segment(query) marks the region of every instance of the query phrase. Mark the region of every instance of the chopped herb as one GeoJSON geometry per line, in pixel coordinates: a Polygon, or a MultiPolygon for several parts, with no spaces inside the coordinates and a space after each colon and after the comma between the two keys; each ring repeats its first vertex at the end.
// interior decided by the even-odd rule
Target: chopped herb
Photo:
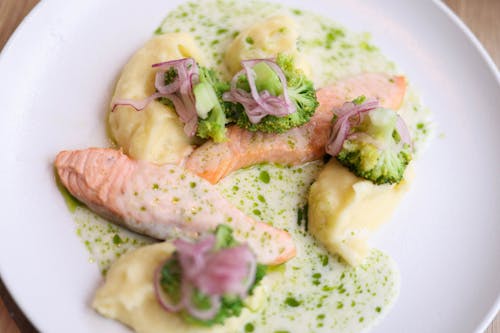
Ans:
{"type": "Polygon", "coordinates": [[[340,38],[345,36],[344,30],[332,28],[327,32],[325,40],[325,46],[327,49],[331,49],[333,42],[340,38]]]}
{"type": "Polygon", "coordinates": [[[329,261],[329,259],[328,255],[321,255],[319,256],[322,266],[327,266],[329,261]]]}
{"type": "Polygon", "coordinates": [[[296,307],[300,306],[302,302],[300,301],[299,301],[293,297],[287,297],[285,301],[285,304],[291,307],[296,307]]]}
{"type": "Polygon", "coordinates": [[[113,238],[113,244],[117,245],[123,243],[123,241],[118,234],[115,234],[113,238]]]}
{"type": "Polygon", "coordinates": [[[270,183],[270,176],[268,172],[264,170],[262,172],[261,170],[259,177],[262,182],[266,184],[270,183]]]}
{"type": "Polygon", "coordinates": [[[255,329],[253,324],[251,323],[247,323],[244,328],[245,330],[245,332],[254,332],[254,328],[255,329]]]}
{"type": "Polygon", "coordinates": [[[352,101],[354,104],[359,105],[363,103],[366,99],[367,98],[363,95],[361,95],[359,96],[352,101]]]}
{"type": "Polygon", "coordinates": [[[364,50],[370,52],[376,51],[377,49],[378,48],[374,46],[368,43],[368,42],[363,41],[358,45],[364,50]]]}

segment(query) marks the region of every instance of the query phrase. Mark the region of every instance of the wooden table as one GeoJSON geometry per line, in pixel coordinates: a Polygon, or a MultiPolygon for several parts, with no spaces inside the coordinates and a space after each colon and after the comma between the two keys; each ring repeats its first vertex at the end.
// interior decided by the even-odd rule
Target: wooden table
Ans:
{"type": "MultiPolygon", "coordinates": [[[[445,0],[445,3],[461,17],[483,44],[492,57],[497,66],[500,67],[500,20],[498,17],[500,13],[500,0],[445,0]]],[[[0,51],[11,34],[20,22],[36,4],[39,0],[0,0],[0,51]]],[[[6,333],[31,332],[37,332],[22,313],[10,296],[0,279],[0,332],[6,333]]],[[[486,333],[500,333],[500,313],[487,330],[486,333]]]]}

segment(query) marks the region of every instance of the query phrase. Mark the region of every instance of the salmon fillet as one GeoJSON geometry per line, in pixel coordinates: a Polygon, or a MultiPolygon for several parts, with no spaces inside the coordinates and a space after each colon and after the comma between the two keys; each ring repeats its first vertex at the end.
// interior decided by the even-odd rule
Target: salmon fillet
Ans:
{"type": "Polygon", "coordinates": [[[379,73],[365,73],[339,81],[332,85],[321,89],[316,92],[319,105],[315,113],[308,123],[281,134],[273,134],[258,132],[250,132],[235,126],[229,127],[227,131],[228,141],[220,143],[209,141],[197,148],[186,160],[186,168],[196,174],[214,184],[235,170],[257,164],[266,162],[287,165],[296,165],[322,158],[325,154],[325,147],[330,133],[333,114],[331,110],[361,95],[378,98],[382,106],[393,109],[397,109],[401,106],[406,89],[406,79],[401,76],[391,76],[379,73]]]}
{"type": "Polygon", "coordinates": [[[196,236],[200,233],[214,230],[218,224],[225,223],[233,228],[235,238],[249,245],[255,253],[259,262],[267,264],[279,264],[295,256],[296,249],[290,235],[263,222],[255,221],[236,208],[229,202],[209,183],[177,165],[165,165],[159,166],[148,162],[131,160],[120,151],[112,149],[91,148],[84,150],[60,152],[56,157],[55,166],[61,181],[71,194],[99,215],[139,233],[163,240],[181,235],[196,236]]]}

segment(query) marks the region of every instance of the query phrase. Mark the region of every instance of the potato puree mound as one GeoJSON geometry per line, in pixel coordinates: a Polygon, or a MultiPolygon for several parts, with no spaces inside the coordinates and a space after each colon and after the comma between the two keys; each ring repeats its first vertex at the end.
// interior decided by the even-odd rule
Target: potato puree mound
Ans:
{"type": "MultiPolygon", "coordinates": [[[[137,111],[130,106],[118,106],[115,111],[109,113],[108,122],[111,136],[124,151],[133,158],[160,164],[169,163],[177,163],[191,152],[192,148],[190,140],[183,131],[183,125],[174,110],[157,101],[152,101],[143,111],[137,111]]],[[[110,110],[115,99],[131,99],[139,101],[143,100],[155,92],[154,81],[156,70],[150,66],[156,63],[188,57],[193,57],[197,62],[201,62],[201,55],[192,37],[186,33],[168,33],[160,36],[156,36],[149,40],[142,48],[137,51],[124,68],[119,79],[111,102],[110,110]]]]}
{"type": "Polygon", "coordinates": [[[241,316],[227,319],[224,326],[219,325],[209,328],[187,324],[179,315],[167,312],[157,302],[154,292],[153,280],[155,269],[173,253],[175,247],[169,242],[163,242],[138,248],[125,254],[112,265],[106,276],[105,284],[98,289],[92,304],[93,308],[104,316],[121,321],[139,333],[178,332],[192,333],[197,332],[214,332],[219,333],[239,331],[242,325],[242,321],[249,314],[249,310],[243,309],[241,316]]]}
{"type": "Polygon", "coordinates": [[[319,175],[317,180],[311,187],[309,197],[309,230],[330,252],[340,254],[345,261],[354,266],[360,264],[368,255],[370,251],[367,242],[368,238],[380,225],[389,220],[403,195],[409,188],[409,177],[411,166],[406,171],[405,178],[397,185],[376,185],[369,181],[356,176],[343,166],[333,157],[319,175]]]}
{"type": "Polygon", "coordinates": [[[283,15],[277,15],[255,23],[242,31],[238,35],[231,43],[228,47],[224,59],[231,75],[234,75],[237,71],[241,69],[241,61],[249,59],[268,58],[276,57],[280,53],[292,54],[295,58],[297,67],[303,70],[306,75],[310,75],[310,70],[309,66],[302,55],[300,55],[297,49],[298,31],[297,25],[291,17],[283,15]]]}

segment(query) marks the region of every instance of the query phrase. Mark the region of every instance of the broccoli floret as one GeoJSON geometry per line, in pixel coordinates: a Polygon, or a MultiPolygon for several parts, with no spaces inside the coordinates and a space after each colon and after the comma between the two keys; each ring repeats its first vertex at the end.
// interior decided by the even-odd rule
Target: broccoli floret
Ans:
{"type": "Polygon", "coordinates": [[[238,243],[234,238],[232,234],[232,229],[225,225],[222,224],[218,225],[215,231],[215,239],[216,237],[215,246],[215,250],[232,247],[237,245],[238,243]]]}
{"type": "MultiPolygon", "coordinates": [[[[270,115],[265,116],[261,121],[255,124],[251,123],[242,105],[238,104],[230,109],[228,109],[228,113],[238,126],[251,131],[259,131],[273,133],[282,133],[292,128],[302,125],[308,121],[314,113],[318,104],[314,87],[312,82],[304,74],[301,70],[295,67],[293,57],[279,53],[276,62],[283,71],[287,80],[287,92],[290,99],[295,105],[297,111],[292,114],[281,117],[270,115]]],[[[282,93],[282,85],[277,75],[265,63],[260,63],[253,68],[256,74],[255,79],[257,90],[261,91],[266,90],[271,94],[276,96],[282,93]]],[[[238,87],[247,91],[250,91],[247,80],[245,76],[238,77],[238,87]]]]}
{"type": "Polygon", "coordinates": [[[195,97],[198,116],[198,127],[196,135],[201,138],[211,138],[216,142],[223,142],[226,138],[226,130],[225,126],[227,121],[224,109],[224,103],[222,100],[222,94],[229,89],[229,85],[219,80],[214,70],[201,67],[199,67],[199,83],[193,87],[193,92],[195,97]]]}
{"type": "Polygon", "coordinates": [[[398,115],[394,111],[382,108],[378,108],[369,112],[364,118],[360,125],[353,128],[351,134],[358,134],[344,141],[342,149],[336,157],[338,161],[358,176],[369,180],[376,184],[391,184],[400,182],[403,177],[405,169],[412,158],[412,150],[409,144],[401,142],[401,138],[397,130],[396,125],[398,115]]]}
{"type": "MultiPolygon", "coordinates": [[[[236,295],[223,295],[221,298],[221,305],[219,310],[215,316],[211,319],[200,319],[193,316],[185,310],[181,311],[181,315],[186,322],[208,327],[218,324],[223,324],[226,319],[235,316],[239,316],[242,310],[245,306],[243,299],[236,295]]],[[[181,297],[181,289],[182,269],[176,252],[170,259],[164,265],[161,270],[161,278],[160,283],[163,290],[175,303],[179,301],[181,297]]],[[[214,251],[238,245],[238,243],[233,236],[231,227],[220,225],[215,229],[215,241],[214,251]]],[[[210,308],[210,297],[197,289],[195,289],[192,296],[192,304],[201,310],[210,308]]],[[[267,266],[258,263],[256,269],[254,281],[252,285],[249,289],[249,294],[252,295],[255,288],[266,274],[267,266]]]]}

